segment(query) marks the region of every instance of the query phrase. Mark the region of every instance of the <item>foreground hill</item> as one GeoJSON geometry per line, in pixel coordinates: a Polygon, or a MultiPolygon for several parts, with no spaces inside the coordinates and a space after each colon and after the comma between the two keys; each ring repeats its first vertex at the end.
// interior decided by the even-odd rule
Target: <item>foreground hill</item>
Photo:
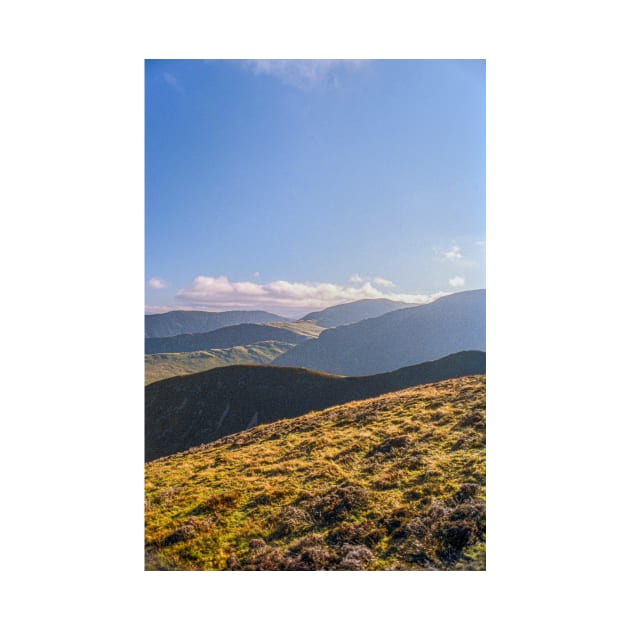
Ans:
{"type": "Polygon", "coordinates": [[[295,344],[301,343],[312,338],[311,334],[297,331],[278,326],[251,324],[242,324],[234,326],[230,326],[207,333],[186,334],[162,338],[145,338],[145,354],[176,352],[190,352],[247,345],[264,341],[278,341],[295,344]]]}
{"type": "Polygon", "coordinates": [[[402,308],[408,308],[415,305],[386,299],[364,299],[327,308],[323,310],[309,313],[302,318],[303,321],[310,321],[320,326],[327,328],[355,323],[364,319],[376,317],[402,308]]]}
{"type": "Polygon", "coordinates": [[[207,332],[228,326],[246,323],[264,323],[278,321],[290,321],[285,318],[265,311],[236,311],[216,312],[194,311],[173,311],[165,313],[145,316],[145,337],[169,337],[189,333],[200,333],[207,332]]]}
{"type": "Polygon", "coordinates": [[[145,387],[145,459],[150,460],[177,452],[261,424],[354,400],[364,399],[415,385],[466,375],[485,373],[485,352],[464,352],[435,361],[405,368],[394,372],[366,377],[342,377],[296,368],[280,368],[268,366],[231,366],[164,380],[145,387]]]}
{"type": "Polygon", "coordinates": [[[261,426],[190,451],[152,462],[145,466],[146,546],[147,570],[485,570],[485,376],[475,376],[444,381],[261,426]]]}
{"type": "Polygon", "coordinates": [[[256,344],[216,349],[207,351],[149,354],[145,355],[145,385],[154,382],[175,376],[195,373],[229,365],[248,364],[267,364],[281,354],[294,347],[294,344],[278,341],[264,341],[256,344]]]}
{"type": "Polygon", "coordinates": [[[357,323],[323,331],[317,339],[308,341],[273,360],[274,365],[303,367],[340,375],[362,375],[373,374],[436,359],[446,355],[464,350],[485,350],[485,289],[452,294],[425,305],[397,310],[376,318],[364,320],[357,323]]]}

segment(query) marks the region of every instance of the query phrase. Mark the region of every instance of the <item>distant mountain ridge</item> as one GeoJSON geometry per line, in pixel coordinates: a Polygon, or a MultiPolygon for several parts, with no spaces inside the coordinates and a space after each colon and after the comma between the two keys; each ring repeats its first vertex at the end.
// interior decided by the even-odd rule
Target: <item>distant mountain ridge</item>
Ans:
{"type": "Polygon", "coordinates": [[[149,338],[158,337],[170,337],[182,334],[209,332],[223,327],[247,323],[287,322],[292,320],[264,311],[234,311],[216,312],[175,310],[166,313],[145,315],[145,337],[149,338]]]}
{"type": "Polygon", "coordinates": [[[145,354],[184,352],[190,352],[248,345],[263,341],[279,341],[296,344],[300,344],[313,337],[306,334],[301,334],[292,330],[276,326],[257,324],[241,324],[233,326],[229,326],[205,333],[184,334],[171,337],[145,339],[145,354]]]}
{"type": "Polygon", "coordinates": [[[302,318],[301,321],[311,321],[322,327],[328,328],[355,323],[364,319],[376,317],[398,309],[412,307],[416,305],[403,302],[399,302],[386,299],[366,299],[337,305],[318,311],[309,313],[302,318]]]}
{"type": "Polygon", "coordinates": [[[393,372],[365,377],[347,378],[296,368],[283,368],[267,366],[230,366],[190,375],[171,378],[148,385],[145,389],[145,458],[150,460],[181,451],[257,425],[355,400],[359,400],[421,384],[462,376],[485,373],[485,352],[463,352],[434,361],[404,368],[393,372]]]}
{"type": "Polygon", "coordinates": [[[485,289],[455,293],[438,299],[428,304],[393,311],[379,317],[363,320],[353,324],[327,329],[317,338],[300,345],[275,359],[271,365],[300,367],[339,375],[354,376],[382,373],[403,367],[437,359],[446,355],[466,350],[485,350],[485,289]]]}

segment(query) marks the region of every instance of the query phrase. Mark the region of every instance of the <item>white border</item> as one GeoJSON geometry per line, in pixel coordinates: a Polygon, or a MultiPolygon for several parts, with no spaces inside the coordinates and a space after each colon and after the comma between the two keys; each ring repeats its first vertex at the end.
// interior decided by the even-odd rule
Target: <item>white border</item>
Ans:
{"type": "Polygon", "coordinates": [[[624,519],[628,422],[623,399],[628,351],[624,213],[628,208],[628,153],[627,36],[618,4],[580,5],[551,2],[517,5],[461,2],[319,3],[274,2],[108,4],[38,3],[3,9],[4,95],[2,104],[4,325],[7,381],[3,444],[5,573],[10,583],[4,615],[23,627],[62,624],[66,627],[172,627],[194,622],[241,627],[395,627],[434,624],[439,627],[618,627],[622,618],[623,578],[617,571],[627,565],[624,519]],[[487,58],[488,130],[487,190],[489,482],[488,572],[483,573],[277,574],[163,574],[142,572],[142,526],[143,102],[143,59],[160,57],[487,58]]]}

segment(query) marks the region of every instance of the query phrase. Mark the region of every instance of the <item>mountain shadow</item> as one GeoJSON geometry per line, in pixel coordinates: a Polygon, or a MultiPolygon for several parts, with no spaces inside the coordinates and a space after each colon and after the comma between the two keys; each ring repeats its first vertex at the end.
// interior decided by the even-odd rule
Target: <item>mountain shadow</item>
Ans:
{"type": "Polygon", "coordinates": [[[438,360],[404,368],[393,372],[363,377],[340,377],[299,368],[283,368],[267,366],[229,366],[191,375],[175,377],[150,384],[145,389],[145,458],[150,460],[185,450],[258,425],[351,401],[365,399],[412,386],[463,376],[485,373],[485,352],[471,351],[458,353],[438,360]]]}

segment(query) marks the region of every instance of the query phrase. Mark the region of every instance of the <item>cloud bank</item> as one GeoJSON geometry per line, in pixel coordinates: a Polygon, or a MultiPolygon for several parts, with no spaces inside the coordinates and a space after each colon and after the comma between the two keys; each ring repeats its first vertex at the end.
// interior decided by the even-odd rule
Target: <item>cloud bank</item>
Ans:
{"type": "MultiPolygon", "coordinates": [[[[346,286],[329,283],[275,281],[267,284],[262,284],[251,282],[231,282],[227,277],[197,276],[190,287],[177,291],[176,298],[183,306],[213,310],[250,309],[268,310],[280,314],[292,316],[303,315],[312,310],[318,310],[342,303],[363,299],[385,298],[415,304],[425,304],[447,293],[442,292],[434,294],[406,294],[387,291],[375,286],[370,282],[365,282],[360,286],[346,286]]],[[[384,288],[394,286],[392,282],[378,277],[374,282],[384,288]]]]}

